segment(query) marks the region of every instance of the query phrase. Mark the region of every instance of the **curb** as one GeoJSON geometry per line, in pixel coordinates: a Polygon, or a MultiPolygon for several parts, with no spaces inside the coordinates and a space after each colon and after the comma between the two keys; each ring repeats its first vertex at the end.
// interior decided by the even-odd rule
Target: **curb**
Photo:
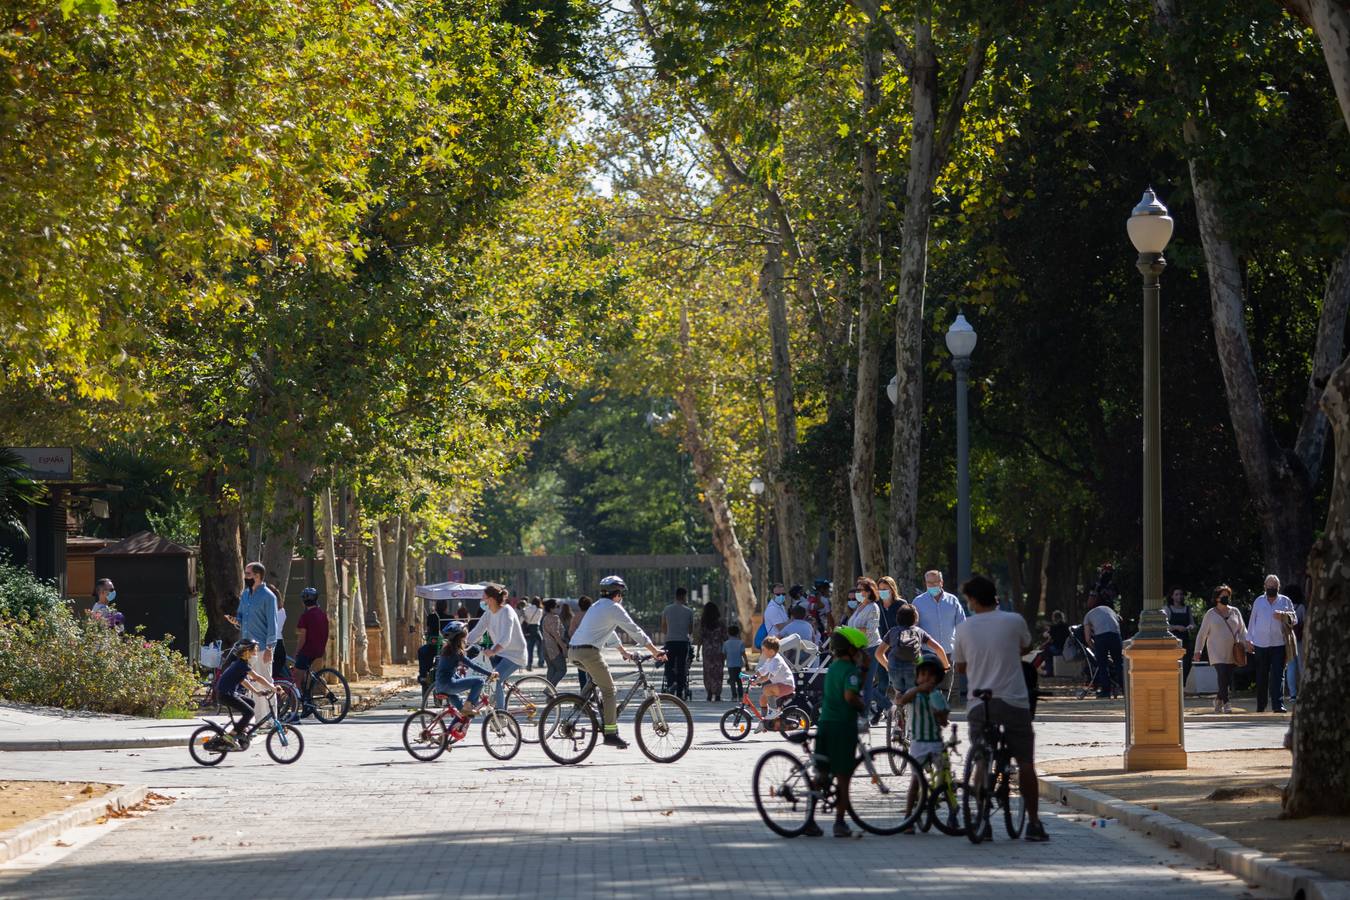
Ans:
{"type": "Polygon", "coordinates": [[[1333,879],[1317,871],[1293,865],[1204,828],[1190,824],[1155,810],[1126,802],[1054,775],[1038,775],[1042,797],[1101,818],[1115,818],[1124,825],[1155,839],[1170,843],[1207,865],[1212,865],[1248,882],[1297,900],[1350,900],[1350,882],[1333,879]]]}
{"type": "Polygon", "coordinates": [[[50,840],[55,840],[64,832],[96,820],[110,809],[122,810],[140,803],[148,795],[148,787],[144,785],[123,785],[102,796],[67,809],[47,814],[0,835],[0,863],[7,862],[34,849],[50,840]]]}
{"type": "Polygon", "coordinates": [[[58,739],[27,741],[0,741],[0,752],[63,751],[138,749],[146,749],[184,746],[188,740],[186,736],[172,738],[160,737],[81,739],[58,739]]]}
{"type": "Polygon", "coordinates": [[[364,712],[377,706],[394,695],[417,685],[416,677],[406,676],[398,680],[382,686],[359,700],[353,699],[350,713],[364,712]]]}

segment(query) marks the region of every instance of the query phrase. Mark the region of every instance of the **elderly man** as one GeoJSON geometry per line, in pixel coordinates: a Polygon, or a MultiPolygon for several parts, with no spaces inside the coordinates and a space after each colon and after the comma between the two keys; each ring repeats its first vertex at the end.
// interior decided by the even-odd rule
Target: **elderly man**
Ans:
{"type": "MultiPolygon", "coordinates": [[[[939,643],[950,659],[954,650],[954,636],[957,626],[966,619],[966,611],[956,596],[944,590],[943,574],[937,570],[929,570],[924,574],[925,590],[911,601],[918,613],[918,625],[939,643]]],[[[951,694],[951,670],[949,670],[942,687],[945,693],[951,694]]]]}
{"type": "Polygon", "coordinates": [[[1283,673],[1285,662],[1285,627],[1293,627],[1298,620],[1290,598],[1280,593],[1280,580],[1274,573],[1265,577],[1264,593],[1253,600],[1247,631],[1254,655],[1257,711],[1264,713],[1268,696],[1272,712],[1282,713],[1286,711],[1282,703],[1283,673]]]}

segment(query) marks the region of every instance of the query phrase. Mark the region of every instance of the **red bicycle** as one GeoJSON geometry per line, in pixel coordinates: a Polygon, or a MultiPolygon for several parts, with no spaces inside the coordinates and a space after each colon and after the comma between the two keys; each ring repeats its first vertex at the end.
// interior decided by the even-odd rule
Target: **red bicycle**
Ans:
{"type": "MultiPolygon", "coordinates": [[[[466,703],[464,712],[447,705],[441,710],[420,709],[413,712],[405,719],[402,734],[403,743],[409,754],[419,761],[434,761],[453,745],[463,741],[477,712],[486,708],[481,731],[484,746],[491,755],[500,760],[509,760],[518,753],[522,741],[520,727],[514,716],[505,710],[492,707],[491,701],[485,700],[475,708],[466,703]]],[[[484,685],[484,692],[490,691],[497,677],[495,672],[484,685]]]]}
{"type": "Polygon", "coordinates": [[[745,684],[739,704],[726,712],[721,719],[719,725],[724,736],[733,741],[744,740],[751,732],[753,723],[757,719],[763,726],[765,731],[772,731],[783,733],[785,737],[805,731],[812,723],[809,714],[798,705],[789,705],[782,710],[779,716],[770,718],[761,715],[757,706],[750,698],[749,691],[751,676],[743,674],[739,677],[745,684]]]}

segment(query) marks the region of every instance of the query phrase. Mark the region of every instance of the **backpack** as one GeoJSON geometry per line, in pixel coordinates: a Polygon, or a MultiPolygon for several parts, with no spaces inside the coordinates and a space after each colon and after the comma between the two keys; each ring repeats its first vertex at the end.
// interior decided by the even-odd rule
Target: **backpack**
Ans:
{"type": "Polygon", "coordinates": [[[924,644],[925,633],[917,626],[911,626],[901,630],[898,643],[890,647],[890,654],[894,660],[903,663],[914,663],[920,655],[924,644]]]}

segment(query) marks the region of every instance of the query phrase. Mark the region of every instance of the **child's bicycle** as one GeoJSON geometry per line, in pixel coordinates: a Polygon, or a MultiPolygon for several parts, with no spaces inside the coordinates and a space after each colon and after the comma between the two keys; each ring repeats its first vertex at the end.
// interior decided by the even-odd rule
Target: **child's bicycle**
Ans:
{"type": "MultiPolygon", "coordinates": [[[[459,743],[466,737],[475,712],[472,708],[466,713],[447,705],[442,710],[420,709],[413,712],[405,719],[402,732],[403,743],[409,754],[419,761],[433,761],[442,755],[451,745],[459,743]]],[[[481,702],[487,707],[481,730],[483,745],[492,756],[500,760],[509,760],[517,754],[522,742],[520,726],[514,716],[505,710],[493,708],[489,699],[481,702]]],[[[486,682],[483,689],[486,694],[493,686],[498,677],[494,672],[486,682]]]]}
{"type": "MultiPolygon", "coordinates": [[[[816,729],[787,735],[788,741],[803,746],[803,759],[784,749],[771,750],[757,762],[753,776],[753,792],[757,809],[767,826],[776,833],[785,837],[796,837],[805,831],[818,805],[823,813],[833,813],[837,801],[834,778],[829,774],[826,756],[811,751],[816,729]]],[[[926,809],[928,784],[921,776],[918,764],[907,754],[892,747],[869,748],[860,743],[849,786],[849,816],[864,830],[881,835],[895,835],[914,825],[926,809]],[[906,809],[909,787],[917,774],[918,793],[912,808],[906,809]]]]}
{"type": "Polygon", "coordinates": [[[923,765],[923,776],[928,786],[928,797],[926,815],[920,819],[919,826],[925,833],[934,827],[946,835],[959,836],[966,833],[960,803],[964,785],[956,780],[952,766],[952,756],[958,746],[957,727],[954,723],[951,727],[951,736],[944,744],[940,754],[925,761],[923,765]]]}
{"type": "MultiPolygon", "coordinates": [[[[277,714],[278,702],[268,701],[265,713],[251,721],[232,741],[227,735],[226,727],[211,721],[194,731],[189,740],[190,756],[202,766],[214,766],[220,764],[228,753],[247,750],[253,737],[261,730],[266,730],[265,748],[268,755],[277,763],[287,765],[296,762],[304,751],[304,739],[299,729],[278,719],[277,714]]],[[[225,707],[229,714],[229,729],[233,730],[235,716],[233,708],[225,707]]],[[[268,699],[259,695],[259,704],[268,699]]]]}
{"type": "MultiPolygon", "coordinates": [[[[986,839],[992,839],[991,824],[995,806],[1002,807],[1007,834],[1014,841],[1022,835],[1027,813],[1020,794],[1018,768],[1004,740],[1003,728],[986,717],[981,727],[981,741],[972,741],[972,749],[965,763],[965,788],[962,799],[962,819],[966,835],[971,842],[977,844],[986,839]]],[[[991,702],[992,692],[988,690],[974,691],[974,696],[987,704],[991,702]]]]}
{"type": "Polygon", "coordinates": [[[750,734],[755,720],[763,724],[764,730],[783,733],[785,737],[804,730],[813,724],[809,713],[800,706],[793,704],[782,709],[778,717],[768,718],[761,715],[756,704],[750,699],[749,688],[752,676],[743,674],[739,677],[744,686],[738,705],[725,712],[721,718],[719,725],[724,736],[731,741],[741,741],[750,734]]]}

